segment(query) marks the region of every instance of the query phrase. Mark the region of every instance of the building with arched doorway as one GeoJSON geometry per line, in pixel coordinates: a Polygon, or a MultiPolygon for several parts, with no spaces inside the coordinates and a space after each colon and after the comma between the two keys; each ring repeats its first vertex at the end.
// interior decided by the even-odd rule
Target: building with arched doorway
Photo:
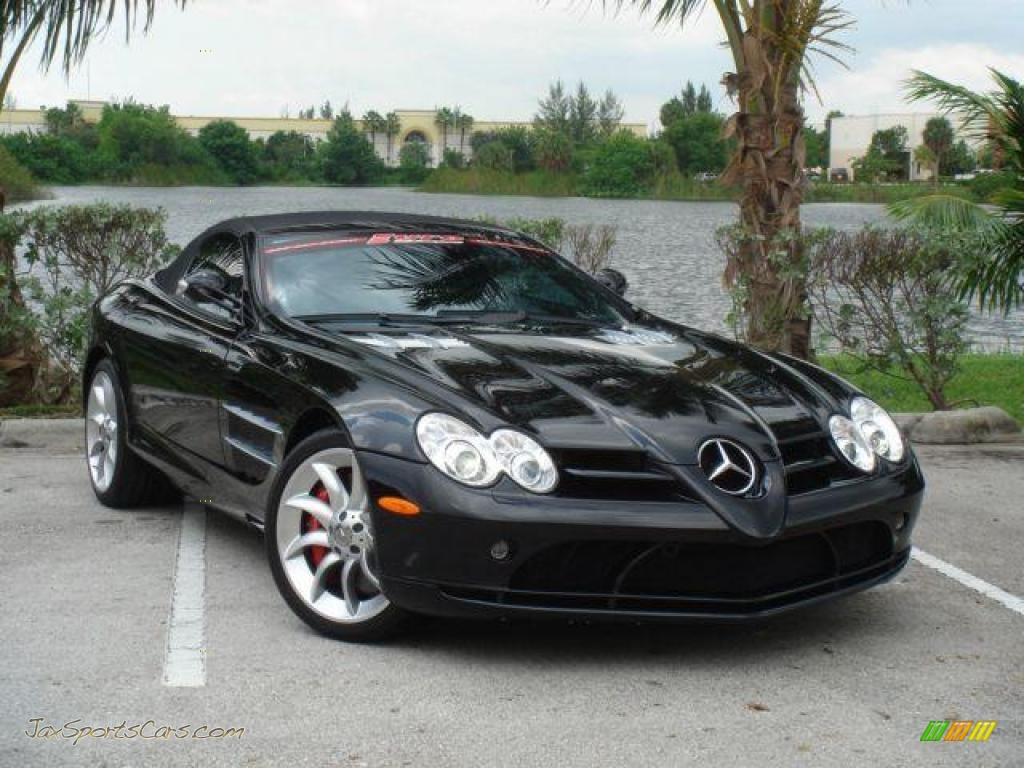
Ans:
{"type": "MultiPolygon", "coordinates": [[[[445,149],[460,150],[468,159],[472,153],[470,139],[472,133],[519,126],[529,128],[533,124],[526,121],[496,120],[474,120],[470,130],[448,128],[445,132],[435,122],[437,110],[395,109],[398,120],[398,132],[390,135],[385,132],[368,132],[360,119],[356,121],[373,145],[377,154],[387,165],[397,165],[401,146],[410,140],[427,144],[432,165],[436,165],[442,158],[445,149]]],[[[204,125],[217,120],[229,120],[244,128],[252,139],[266,138],[279,131],[294,131],[304,134],[315,141],[325,139],[333,120],[320,118],[205,116],[175,115],[176,123],[195,136],[204,125]]],[[[46,130],[45,114],[46,106],[36,109],[6,109],[0,112],[0,134],[46,130]]],[[[100,118],[105,101],[71,100],[81,108],[85,122],[97,122],[100,118]]],[[[647,126],[643,123],[622,123],[621,127],[641,137],[647,135],[647,126]]]]}

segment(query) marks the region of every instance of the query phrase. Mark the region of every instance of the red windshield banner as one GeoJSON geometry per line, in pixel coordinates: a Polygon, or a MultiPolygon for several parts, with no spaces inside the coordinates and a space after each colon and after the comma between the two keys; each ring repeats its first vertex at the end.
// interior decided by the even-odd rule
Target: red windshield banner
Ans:
{"type": "Polygon", "coordinates": [[[521,243],[467,237],[462,235],[422,233],[376,233],[369,236],[352,237],[336,239],[328,239],[278,245],[267,248],[263,251],[268,255],[293,251],[328,248],[339,246],[355,245],[443,244],[441,245],[464,244],[510,248],[541,253],[551,253],[548,248],[521,243]]]}

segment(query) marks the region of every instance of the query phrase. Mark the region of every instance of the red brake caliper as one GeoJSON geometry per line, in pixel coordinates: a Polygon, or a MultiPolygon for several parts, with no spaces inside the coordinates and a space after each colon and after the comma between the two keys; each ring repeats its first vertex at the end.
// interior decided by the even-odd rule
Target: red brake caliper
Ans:
{"type": "MultiPolygon", "coordinates": [[[[318,546],[314,546],[308,549],[309,562],[312,568],[317,568],[329,551],[327,547],[318,546]]],[[[303,513],[301,526],[302,534],[321,529],[323,527],[318,520],[308,513],[303,513]]],[[[322,483],[318,482],[314,487],[311,494],[325,503],[329,503],[329,495],[322,483]]]]}

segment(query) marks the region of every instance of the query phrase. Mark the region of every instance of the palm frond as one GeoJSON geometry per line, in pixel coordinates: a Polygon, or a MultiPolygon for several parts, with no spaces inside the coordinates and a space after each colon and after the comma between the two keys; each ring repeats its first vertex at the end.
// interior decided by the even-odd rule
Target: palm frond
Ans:
{"type": "Polygon", "coordinates": [[[654,13],[657,24],[662,25],[675,21],[682,25],[686,23],[701,11],[706,4],[706,0],[601,0],[602,6],[606,8],[612,5],[617,11],[627,6],[633,6],[642,16],[654,13]]]}
{"type": "MultiPolygon", "coordinates": [[[[41,63],[44,68],[49,67],[56,58],[60,58],[65,72],[84,57],[89,45],[95,37],[109,28],[120,10],[123,15],[128,38],[141,17],[145,31],[151,26],[158,0],[6,0],[0,3],[0,40],[7,40],[29,26],[38,13],[42,12],[44,17],[41,29],[43,36],[41,63]]],[[[166,0],[170,4],[183,7],[188,0],[166,0]]]]}
{"type": "Polygon", "coordinates": [[[918,70],[913,70],[910,78],[903,83],[905,92],[909,101],[934,101],[944,113],[954,113],[960,121],[962,130],[975,138],[982,139],[991,136],[993,124],[1000,124],[1002,120],[998,106],[990,96],[979,93],[918,70]]]}
{"type": "Polygon", "coordinates": [[[898,220],[911,222],[930,228],[968,232],[979,232],[993,227],[997,219],[982,206],[959,197],[939,194],[906,199],[893,203],[888,208],[889,214],[898,220]]]}

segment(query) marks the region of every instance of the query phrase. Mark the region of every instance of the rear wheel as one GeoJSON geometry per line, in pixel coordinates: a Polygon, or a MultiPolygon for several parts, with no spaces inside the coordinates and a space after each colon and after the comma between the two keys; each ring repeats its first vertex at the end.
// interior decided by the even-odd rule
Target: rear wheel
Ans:
{"type": "Polygon", "coordinates": [[[401,628],[408,614],[390,602],[382,590],[377,574],[374,540],[366,485],[354,452],[348,447],[341,432],[326,429],[301,442],[286,460],[278,477],[266,521],[266,540],[269,562],[277,585],[286,602],[301,619],[321,633],[344,640],[367,641],[383,638],[401,628]]]}
{"type": "Polygon", "coordinates": [[[130,451],[126,443],[128,418],[120,384],[115,368],[109,360],[103,360],[94,369],[86,395],[85,442],[88,472],[93,490],[100,502],[107,506],[121,508],[164,502],[173,498],[177,493],[163,474],[130,451]]]}

